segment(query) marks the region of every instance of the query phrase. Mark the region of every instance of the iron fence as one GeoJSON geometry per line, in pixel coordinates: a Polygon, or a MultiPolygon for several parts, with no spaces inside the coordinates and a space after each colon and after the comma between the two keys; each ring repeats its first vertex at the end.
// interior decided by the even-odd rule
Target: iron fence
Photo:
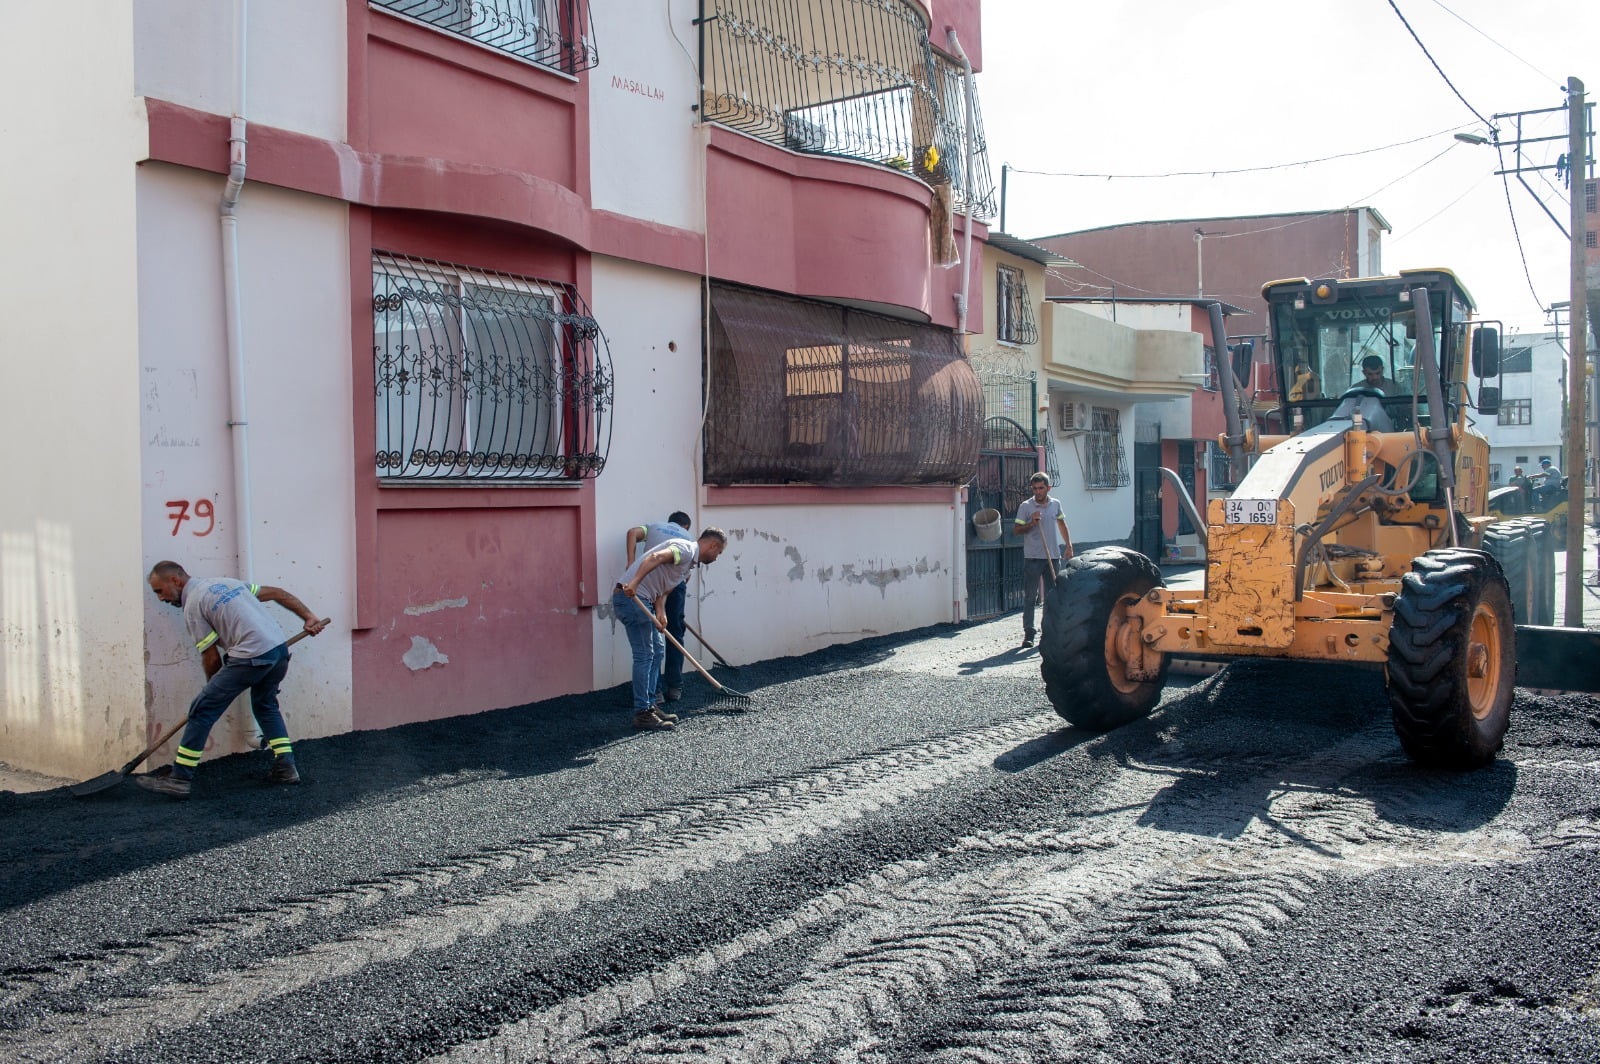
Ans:
{"type": "Polygon", "coordinates": [[[604,335],[573,287],[381,252],[374,257],[372,299],[376,417],[376,472],[384,479],[589,479],[603,471],[608,450],[615,383],[604,335]]]}
{"type": "Polygon", "coordinates": [[[963,71],[932,50],[921,14],[907,0],[701,0],[702,117],[796,151],[855,158],[912,173],[930,184],[950,184],[956,208],[987,219],[994,215],[994,191],[979,114],[974,106],[974,188],[967,189],[961,150],[966,125],[963,71]]]}
{"type": "Polygon", "coordinates": [[[370,0],[372,6],[430,25],[522,59],[574,74],[597,65],[598,57],[587,0],[370,0]]]}

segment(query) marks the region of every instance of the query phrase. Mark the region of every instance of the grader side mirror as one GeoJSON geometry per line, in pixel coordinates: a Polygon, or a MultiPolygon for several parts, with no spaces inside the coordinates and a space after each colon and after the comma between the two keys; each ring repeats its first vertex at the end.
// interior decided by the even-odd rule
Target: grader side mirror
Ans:
{"type": "Polygon", "coordinates": [[[1474,333],[1472,345],[1472,368],[1474,375],[1480,378],[1499,376],[1500,339],[1498,330],[1485,326],[1477,329],[1474,333]]]}
{"type": "Polygon", "coordinates": [[[1501,391],[1499,387],[1491,385],[1483,385],[1479,390],[1477,409],[1479,413],[1486,416],[1495,415],[1499,413],[1501,402],[1501,391]]]}

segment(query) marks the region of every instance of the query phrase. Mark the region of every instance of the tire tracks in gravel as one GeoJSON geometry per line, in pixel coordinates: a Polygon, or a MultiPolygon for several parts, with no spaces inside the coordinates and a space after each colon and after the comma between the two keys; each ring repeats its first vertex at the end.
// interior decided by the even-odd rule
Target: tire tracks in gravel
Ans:
{"type": "Polygon", "coordinates": [[[311,916],[334,916],[426,889],[435,890],[481,876],[491,867],[517,867],[585,849],[611,848],[592,859],[479,894],[469,901],[449,901],[244,968],[216,970],[205,983],[165,982],[142,995],[107,998],[86,1012],[48,1014],[30,1028],[0,1032],[0,1054],[17,1061],[71,1061],[87,1059],[365,969],[536,920],[795,843],[992,767],[994,760],[1060,722],[1054,714],[1033,713],[938,739],[906,743],[809,772],[567,832],[559,836],[284,901],[282,909],[245,912],[148,942],[119,944],[39,970],[12,970],[4,1004],[15,1004],[41,993],[75,989],[89,981],[163,965],[182,956],[222,956],[226,945],[311,916]]]}
{"type": "MultiPolygon", "coordinates": [[[[1186,809],[1168,827],[1151,827],[1143,815],[1181,766],[1132,763],[1097,792],[1102,808],[1046,831],[979,833],[958,841],[937,857],[897,863],[812,900],[784,918],[615,984],[573,998],[432,1058],[433,1064],[473,1064],[493,1060],[737,1062],[808,1058],[834,1046],[840,1060],[1032,1061],[1057,1058],[1124,1018],[1139,1019],[1285,923],[1327,876],[1424,865],[1521,861],[1535,852],[1523,835],[1490,827],[1449,835],[1374,820],[1370,795],[1350,793],[1339,781],[1394,752],[1388,727],[1374,726],[1294,766],[1224,759],[1230,771],[1250,762],[1243,780],[1218,781],[1200,813],[1186,809]],[[838,924],[789,987],[714,1019],[630,1039],[619,1031],[628,1012],[669,995],[806,929],[838,924]],[[894,1045],[936,999],[947,1031],[937,1048],[894,1045]],[[1216,839],[1213,829],[1243,815],[1253,826],[1237,839],[1216,839]],[[1262,779],[1294,778],[1262,808],[1262,779]],[[1292,834],[1267,821],[1267,815],[1297,824],[1292,834]]],[[[1597,841],[1576,828],[1560,845],[1595,845],[1597,841]]],[[[1403,796],[1417,785],[1403,778],[1388,789],[1403,796]]]]}

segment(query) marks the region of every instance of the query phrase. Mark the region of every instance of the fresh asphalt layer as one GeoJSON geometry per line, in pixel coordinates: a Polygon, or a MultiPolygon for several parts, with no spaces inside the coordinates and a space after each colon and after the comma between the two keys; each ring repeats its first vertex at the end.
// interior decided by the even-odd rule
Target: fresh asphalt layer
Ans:
{"type": "Polygon", "coordinates": [[[1101,736],[1068,727],[1051,710],[1016,616],[928,629],[717,674],[755,697],[745,713],[708,699],[708,685],[692,678],[674,734],[632,734],[620,688],[453,720],[297,743],[305,784],[267,788],[261,757],[208,760],[187,804],[124,785],[83,800],[58,790],[0,796],[0,1061],[702,1060],[747,1061],[1592,1061],[1600,1059],[1600,823],[1600,699],[1519,693],[1505,750],[1493,765],[1470,774],[1418,770],[1400,753],[1377,672],[1242,662],[1205,681],[1174,679],[1152,717],[1101,736]]]}

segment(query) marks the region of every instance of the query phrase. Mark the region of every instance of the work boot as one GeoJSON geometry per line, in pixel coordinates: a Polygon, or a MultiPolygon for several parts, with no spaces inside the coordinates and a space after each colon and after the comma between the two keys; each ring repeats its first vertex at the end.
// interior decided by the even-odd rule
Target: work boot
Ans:
{"type": "Polygon", "coordinates": [[[659,716],[651,709],[634,714],[632,725],[635,729],[642,730],[664,731],[671,730],[675,727],[674,723],[659,716]]]}
{"type": "Polygon", "coordinates": [[[670,723],[674,723],[680,718],[677,714],[666,711],[659,701],[652,707],[652,711],[655,716],[670,723]]]}
{"type": "Polygon", "coordinates": [[[271,784],[299,784],[301,779],[294,761],[283,757],[275,757],[265,781],[271,784]]]}
{"type": "Polygon", "coordinates": [[[666,687],[664,698],[666,702],[674,702],[680,700],[682,696],[682,687],[666,687]]]}
{"type": "Polygon", "coordinates": [[[1033,646],[1034,640],[1034,634],[1026,631],[1020,644],[1022,648],[1029,648],[1033,646]]]}
{"type": "Polygon", "coordinates": [[[172,766],[164,766],[150,773],[136,776],[135,781],[139,786],[180,800],[189,798],[191,793],[191,780],[174,776],[172,766]]]}

